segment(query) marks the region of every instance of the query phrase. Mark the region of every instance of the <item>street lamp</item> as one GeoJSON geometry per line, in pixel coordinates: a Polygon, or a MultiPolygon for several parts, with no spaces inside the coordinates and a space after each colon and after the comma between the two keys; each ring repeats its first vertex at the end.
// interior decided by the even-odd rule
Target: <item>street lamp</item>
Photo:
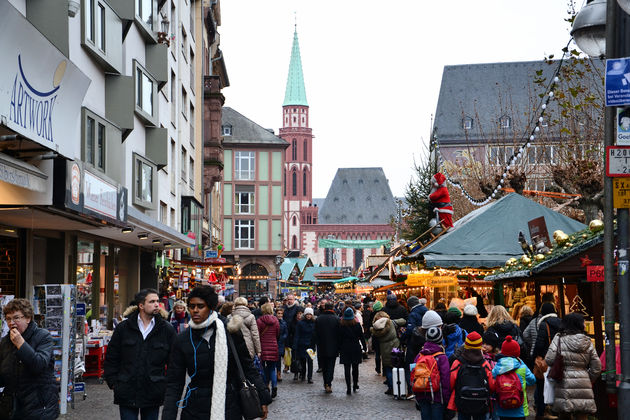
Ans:
{"type": "Polygon", "coordinates": [[[168,48],[170,45],[169,34],[168,36],[169,30],[169,26],[170,22],[166,16],[167,15],[161,14],[162,18],[161,23],[161,31],[157,33],[158,37],[158,43],[162,43],[167,45],[168,48]]]}
{"type": "Polygon", "coordinates": [[[578,47],[585,53],[591,57],[601,57],[605,55],[606,51],[606,40],[605,36],[606,20],[606,0],[591,0],[579,12],[575,18],[571,32],[578,47]]]}
{"type": "Polygon", "coordinates": [[[275,256],[276,274],[276,300],[279,296],[279,292],[281,284],[282,277],[282,273],[281,272],[280,267],[284,261],[284,257],[280,255],[275,256]]]}

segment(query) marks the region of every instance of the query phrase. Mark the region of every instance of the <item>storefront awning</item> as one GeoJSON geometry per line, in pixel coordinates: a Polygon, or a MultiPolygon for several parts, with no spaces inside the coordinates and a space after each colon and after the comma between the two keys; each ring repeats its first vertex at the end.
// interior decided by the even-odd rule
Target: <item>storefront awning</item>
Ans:
{"type": "Polygon", "coordinates": [[[32,165],[2,153],[0,153],[0,181],[4,182],[37,192],[43,192],[46,188],[46,181],[49,177],[38,168],[32,165]]]}

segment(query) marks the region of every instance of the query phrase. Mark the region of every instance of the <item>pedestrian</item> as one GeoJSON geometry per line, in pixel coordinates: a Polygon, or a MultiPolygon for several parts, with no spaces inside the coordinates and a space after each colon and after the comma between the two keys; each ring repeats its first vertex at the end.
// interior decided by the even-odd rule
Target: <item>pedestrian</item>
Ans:
{"type": "Polygon", "coordinates": [[[0,387],[5,388],[0,398],[0,415],[17,420],[52,420],[57,418],[59,414],[59,392],[54,373],[53,340],[49,331],[38,327],[33,318],[33,307],[28,299],[17,298],[10,301],[3,307],[4,319],[9,329],[9,333],[3,337],[0,343],[0,387]]]}
{"type": "Polygon", "coordinates": [[[340,321],[334,311],[334,304],[330,301],[326,301],[323,312],[319,315],[315,321],[315,330],[313,340],[313,344],[317,346],[318,362],[322,370],[323,382],[325,393],[332,393],[332,382],[334,375],[335,362],[339,351],[338,330],[340,321]]]}
{"type": "Polygon", "coordinates": [[[466,338],[461,356],[452,363],[450,382],[452,391],[448,406],[449,410],[457,411],[458,420],[485,420],[489,410],[490,393],[494,392],[494,382],[490,365],[484,358],[481,350],[482,338],[477,332],[471,332],[466,338]]]}
{"type": "Polygon", "coordinates": [[[284,311],[282,307],[278,307],[276,310],[276,317],[278,321],[279,325],[279,334],[277,342],[278,348],[279,359],[276,367],[277,373],[277,381],[280,382],[282,381],[281,372],[282,374],[282,363],[284,358],[285,352],[285,345],[288,333],[287,325],[283,318],[284,311]]]}
{"type": "MultiPolygon", "coordinates": [[[[497,362],[498,353],[500,352],[500,348],[498,346],[498,342],[499,338],[495,332],[484,332],[482,336],[482,351],[484,359],[487,361],[491,369],[493,369],[497,362]]],[[[497,406],[496,393],[491,393],[490,400],[490,413],[489,420],[499,420],[499,418],[496,409],[497,406]]]]}
{"type": "Polygon", "coordinates": [[[393,348],[398,348],[400,343],[396,333],[397,327],[403,325],[407,322],[402,318],[392,321],[386,311],[380,311],[375,316],[373,326],[371,331],[372,335],[378,339],[380,350],[383,372],[386,378],[387,389],[385,392],[386,395],[393,395],[392,369],[393,367],[391,354],[393,348]]]}
{"type": "Polygon", "coordinates": [[[228,318],[232,313],[234,307],[234,303],[232,302],[225,302],[221,307],[217,309],[219,312],[221,316],[228,318]]]}
{"type": "Polygon", "coordinates": [[[412,396],[412,392],[410,380],[410,365],[418,354],[422,347],[418,345],[418,340],[413,340],[414,332],[416,328],[421,328],[423,315],[428,311],[425,305],[427,299],[421,299],[416,296],[410,296],[407,300],[407,304],[410,309],[405,330],[400,337],[400,342],[406,346],[405,361],[404,367],[407,384],[407,392],[408,396],[412,396]]]}
{"type": "Polygon", "coordinates": [[[521,331],[521,332],[525,331],[529,324],[533,318],[533,312],[532,308],[528,305],[524,305],[520,308],[519,317],[519,327],[521,331]]]}
{"type": "Polygon", "coordinates": [[[442,319],[444,322],[447,311],[446,305],[445,303],[440,301],[435,305],[434,310],[442,319]]]}
{"type": "Polygon", "coordinates": [[[352,391],[356,392],[359,388],[358,382],[359,376],[359,364],[363,361],[362,352],[367,351],[367,347],[360,324],[356,321],[354,312],[351,307],[347,307],[344,312],[338,331],[339,336],[338,340],[340,352],[340,364],[344,364],[344,371],[347,388],[347,395],[351,395],[351,378],[352,380],[352,391]]]}
{"type": "Polygon", "coordinates": [[[496,397],[496,412],[501,420],[508,419],[517,419],[524,420],[529,416],[529,412],[527,398],[527,385],[535,385],[536,379],[531,371],[520,358],[521,350],[519,344],[509,334],[503,342],[500,355],[502,356],[498,360],[492,371],[493,377],[495,379],[496,397]]]}
{"type": "Polygon", "coordinates": [[[271,397],[274,398],[277,396],[277,378],[276,369],[279,362],[278,341],[277,341],[280,334],[280,329],[278,320],[273,314],[273,305],[267,302],[262,305],[261,310],[262,315],[257,320],[257,326],[260,333],[261,353],[260,357],[264,372],[263,379],[268,388],[271,381],[271,397]]]}
{"type": "Polygon", "coordinates": [[[373,310],[373,303],[369,302],[363,305],[363,313],[362,311],[363,325],[364,337],[368,346],[368,353],[371,353],[371,344],[370,340],[371,336],[370,331],[369,331],[372,324],[373,310]]]}
{"type": "Polygon", "coordinates": [[[486,331],[491,331],[497,333],[499,340],[500,346],[508,335],[512,336],[519,344],[521,352],[521,359],[526,362],[529,358],[529,350],[522,337],[521,331],[517,324],[502,305],[495,305],[490,312],[487,319],[487,326],[486,331]]]}
{"type": "Polygon", "coordinates": [[[313,312],[314,312],[312,308],[306,308],[304,311],[304,318],[300,320],[297,324],[293,342],[294,360],[299,360],[299,364],[301,368],[299,372],[295,372],[294,381],[298,379],[299,374],[299,381],[304,381],[306,377],[308,383],[312,385],[313,361],[306,350],[313,347],[313,338],[315,326],[313,312]]]}
{"type": "Polygon", "coordinates": [[[240,329],[246,344],[251,358],[253,359],[256,357],[260,358],[261,349],[259,333],[255,318],[248,306],[247,300],[243,297],[237,297],[234,302],[234,307],[232,311],[231,317],[228,317],[229,320],[233,320],[234,324],[240,329]]]}
{"type": "Polygon", "coordinates": [[[239,376],[236,358],[238,357],[245,376],[256,388],[264,414],[263,419],[267,418],[267,406],[272,400],[260,374],[254,366],[240,329],[233,319],[229,322],[216,312],[218,298],[212,286],[197,286],[189,293],[188,306],[191,313],[191,321],[188,329],[177,337],[174,343],[167,373],[167,387],[162,415],[162,420],[173,420],[177,418],[178,408],[182,409],[181,420],[206,419],[242,420],[242,415],[238,393],[242,386],[239,376]],[[183,399],[182,394],[188,375],[189,380],[183,399]]]}
{"type": "Polygon", "coordinates": [[[471,287],[467,289],[470,293],[471,297],[475,297],[476,299],[476,305],[475,305],[480,318],[486,318],[488,315],[488,313],[484,303],[483,298],[474,288],[471,287]]]}
{"type": "Polygon", "coordinates": [[[543,293],[541,305],[534,314],[532,321],[530,322],[525,330],[522,330],[523,339],[527,346],[530,352],[530,359],[533,359],[533,355],[538,331],[537,321],[543,316],[540,313],[543,305],[548,302],[549,303],[554,304],[555,299],[554,294],[550,292],[543,293]]]}
{"type": "Polygon", "coordinates": [[[540,307],[540,317],[536,320],[538,333],[537,331],[533,355],[534,365],[543,366],[542,371],[540,368],[536,369],[536,387],[534,397],[536,408],[536,417],[542,418],[545,416],[546,406],[544,402],[544,389],[545,383],[544,376],[545,364],[544,360],[552,340],[556,334],[562,330],[562,320],[557,316],[555,308],[552,303],[546,302],[540,307]]]}
{"type": "Polygon", "coordinates": [[[597,412],[592,385],[597,379],[601,372],[601,364],[590,338],[584,331],[584,317],[578,313],[570,313],[564,317],[562,331],[553,338],[545,359],[550,368],[558,361],[558,356],[562,355],[564,362],[564,379],[559,382],[555,382],[553,410],[557,413],[567,418],[573,417],[577,420],[586,420],[589,414],[593,414],[597,412]]]}
{"type": "Polygon", "coordinates": [[[408,316],[408,312],[398,301],[396,294],[390,292],[387,296],[385,307],[382,309],[387,313],[391,319],[402,319],[406,320],[408,316]]]}
{"type": "Polygon", "coordinates": [[[462,329],[468,333],[475,331],[481,335],[483,335],[484,331],[483,327],[478,321],[478,311],[477,307],[471,304],[468,304],[464,306],[463,316],[459,324],[462,329]]]}
{"type": "Polygon", "coordinates": [[[255,317],[257,321],[263,314],[262,313],[262,306],[268,302],[269,302],[269,300],[267,296],[262,296],[258,301],[258,307],[253,310],[252,313],[255,317]]]}
{"type": "Polygon", "coordinates": [[[377,300],[373,305],[373,312],[371,320],[369,327],[372,343],[372,347],[374,351],[375,357],[375,371],[379,376],[381,373],[381,360],[380,345],[377,338],[372,334],[371,329],[373,326],[377,313],[383,310],[382,302],[377,300]]]}
{"type": "Polygon", "coordinates": [[[442,420],[451,393],[450,380],[450,368],[448,359],[444,352],[441,320],[438,314],[433,311],[428,311],[424,317],[434,317],[421,327],[426,340],[421,350],[414,361],[415,365],[411,379],[414,386],[414,392],[417,408],[421,413],[422,420],[442,420]],[[424,325],[433,325],[424,329],[424,325]]]}
{"type": "Polygon", "coordinates": [[[443,328],[444,342],[445,352],[449,360],[457,348],[462,347],[467,333],[458,325],[460,321],[461,313],[457,307],[450,307],[447,312],[444,319],[445,324],[443,328]]]}
{"type": "Polygon", "coordinates": [[[139,414],[143,420],[153,420],[158,418],[159,408],[163,403],[166,386],[165,379],[171,348],[176,336],[173,326],[165,319],[169,314],[160,312],[158,292],[153,289],[141,289],[134,297],[135,305],[125,310],[124,314],[127,318],[116,327],[107,348],[104,365],[104,378],[108,385],[114,392],[114,404],[118,404],[121,420],[137,419],[139,414]]]}
{"type": "MultiPolygon", "coordinates": [[[[286,296],[286,303],[283,307],[284,311],[283,318],[287,324],[288,331],[287,340],[286,342],[292,345],[294,340],[295,329],[298,321],[298,311],[304,311],[296,302],[295,296],[292,292],[286,296]]],[[[290,362],[289,365],[285,365],[284,371],[288,372],[290,368],[290,362]]],[[[293,361],[293,356],[294,355],[290,354],[289,361],[293,361]]],[[[290,346],[288,352],[291,353],[290,346]]]]}
{"type": "Polygon", "coordinates": [[[188,323],[190,320],[190,316],[187,310],[186,304],[183,300],[178,300],[173,304],[173,308],[169,314],[168,318],[170,323],[174,328],[177,334],[182,331],[188,327],[188,323]]]}
{"type": "Polygon", "coordinates": [[[361,328],[363,328],[363,318],[361,308],[362,310],[362,306],[360,302],[356,302],[353,306],[355,317],[361,328]]]}

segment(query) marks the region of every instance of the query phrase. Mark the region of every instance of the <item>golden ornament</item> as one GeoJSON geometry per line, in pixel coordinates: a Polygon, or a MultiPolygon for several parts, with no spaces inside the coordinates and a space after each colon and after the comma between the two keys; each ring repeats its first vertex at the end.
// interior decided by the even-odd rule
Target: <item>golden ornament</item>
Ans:
{"type": "Polygon", "coordinates": [[[545,259],[545,255],[541,254],[536,254],[535,256],[535,260],[537,261],[541,261],[545,259]]]}
{"type": "Polygon", "coordinates": [[[589,224],[589,230],[594,233],[601,232],[604,228],[604,222],[598,219],[593,219],[589,224]]]}
{"type": "Polygon", "coordinates": [[[582,233],[582,238],[585,239],[589,236],[585,233],[583,235],[582,233]]]}
{"type": "Polygon", "coordinates": [[[526,255],[524,255],[520,258],[520,262],[524,264],[527,264],[531,262],[531,258],[526,255]]]}
{"type": "Polygon", "coordinates": [[[506,261],[506,266],[512,266],[516,264],[517,262],[516,258],[511,258],[506,261]]]}
{"type": "Polygon", "coordinates": [[[551,255],[552,253],[552,251],[550,250],[546,252],[547,255],[551,255]]]}
{"type": "Polygon", "coordinates": [[[553,237],[556,242],[559,246],[562,246],[566,244],[569,240],[569,236],[561,230],[557,230],[553,232],[553,237]]]}

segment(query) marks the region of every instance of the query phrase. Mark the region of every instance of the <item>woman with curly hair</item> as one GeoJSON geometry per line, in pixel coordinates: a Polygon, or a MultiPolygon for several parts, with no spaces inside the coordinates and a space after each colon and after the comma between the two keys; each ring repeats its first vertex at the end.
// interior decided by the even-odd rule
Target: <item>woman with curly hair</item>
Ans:
{"type": "Polygon", "coordinates": [[[522,337],[522,333],[516,322],[502,305],[496,305],[491,310],[486,320],[487,329],[485,330],[496,334],[499,339],[499,348],[503,343],[503,342],[508,335],[512,336],[515,341],[519,344],[521,353],[521,359],[525,361],[529,358],[529,350],[522,337]]]}

